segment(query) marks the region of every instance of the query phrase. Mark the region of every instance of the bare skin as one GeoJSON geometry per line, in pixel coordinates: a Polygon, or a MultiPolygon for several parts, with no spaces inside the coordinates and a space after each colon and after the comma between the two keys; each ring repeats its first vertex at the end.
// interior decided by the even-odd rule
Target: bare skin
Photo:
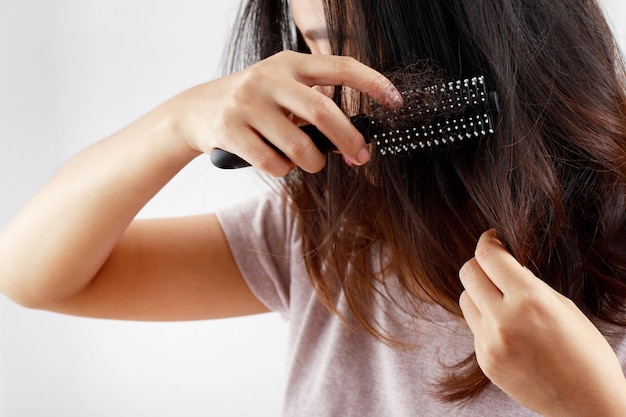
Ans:
{"type": "MultiPolygon", "coordinates": [[[[332,140],[347,160],[360,166],[369,160],[369,151],[363,138],[333,101],[316,86],[344,85],[366,93],[379,102],[391,105],[400,104],[401,98],[390,82],[379,73],[349,57],[282,52],[238,73],[197,86],[179,94],[120,131],[82,151],[60,169],[0,234],[0,290],[18,303],[30,307],[83,316],[139,320],[192,320],[253,314],[267,311],[247,287],[235,263],[221,228],[214,214],[184,218],[134,221],[136,214],[177,172],[198,155],[218,147],[238,154],[257,168],[275,176],[285,175],[296,165],[309,172],[320,171],[326,159],[296,124],[304,121],[314,124],[332,140]],[[261,137],[269,138],[288,158],[282,157],[262,141],[261,137]]],[[[298,22],[306,33],[319,29],[319,19],[298,22]]],[[[310,40],[312,49],[318,50],[321,40],[310,40]]]]}
{"type": "Polygon", "coordinates": [[[505,249],[492,231],[487,231],[478,241],[475,257],[466,263],[460,271],[460,278],[466,290],[461,296],[460,304],[466,320],[475,337],[475,348],[479,365],[492,382],[521,404],[545,416],[626,416],[626,380],[614,351],[599,331],[573,303],[550,287],[517,262],[505,249]]]}

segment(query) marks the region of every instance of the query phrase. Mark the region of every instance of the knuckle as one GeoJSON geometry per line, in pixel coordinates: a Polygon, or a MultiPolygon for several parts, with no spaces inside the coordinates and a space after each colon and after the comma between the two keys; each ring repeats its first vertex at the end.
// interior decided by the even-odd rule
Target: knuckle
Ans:
{"type": "Polygon", "coordinates": [[[254,158],[254,162],[252,165],[256,166],[260,170],[266,172],[271,175],[277,177],[281,176],[282,172],[281,168],[281,164],[277,156],[264,154],[254,158]]]}
{"type": "Polygon", "coordinates": [[[235,90],[241,94],[245,94],[244,99],[249,101],[250,93],[256,92],[265,85],[268,75],[262,64],[258,63],[244,70],[239,73],[239,88],[235,90]]]}
{"type": "Polygon", "coordinates": [[[241,81],[240,85],[236,88],[227,96],[222,101],[224,109],[234,114],[248,114],[253,91],[251,86],[254,84],[246,79],[241,81]]]}
{"type": "Polygon", "coordinates": [[[335,62],[335,69],[340,73],[349,73],[354,70],[355,66],[359,64],[357,60],[353,57],[349,56],[338,56],[335,62]]]}
{"type": "Polygon", "coordinates": [[[293,159],[300,159],[304,158],[312,152],[313,152],[313,146],[310,141],[302,140],[294,135],[291,135],[286,138],[286,142],[285,151],[288,156],[293,159]]]}
{"type": "Polygon", "coordinates": [[[209,149],[220,148],[227,150],[234,147],[232,145],[238,141],[231,141],[230,138],[237,138],[245,133],[240,129],[240,125],[232,112],[225,108],[224,110],[213,115],[211,120],[207,120],[205,113],[201,112],[191,115],[193,119],[187,122],[182,126],[184,133],[187,137],[192,137],[209,145],[209,149]],[[207,130],[212,133],[207,135],[207,130]]]}
{"type": "Polygon", "coordinates": [[[312,159],[307,161],[306,164],[301,164],[301,168],[305,171],[309,173],[316,173],[320,171],[325,167],[326,163],[326,159],[327,158],[323,157],[322,158],[318,158],[312,159]]]}
{"type": "Polygon", "coordinates": [[[488,345],[483,347],[478,358],[479,364],[482,370],[492,381],[497,380],[502,369],[503,365],[507,363],[507,357],[501,350],[492,345],[488,345]]]}
{"type": "Polygon", "coordinates": [[[214,112],[212,117],[215,123],[216,123],[220,126],[231,128],[235,126],[240,120],[242,115],[247,114],[247,105],[243,99],[242,101],[236,92],[235,94],[225,99],[221,108],[220,111],[214,112]]]}
{"type": "Polygon", "coordinates": [[[332,100],[324,96],[319,95],[321,96],[317,96],[309,102],[308,109],[309,114],[310,122],[316,125],[326,123],[337,106],[332,100]]]}
{"type": "Polygon", "coordinates": [[[278,52],[254,65],[258,65],[263,68],[267,64],[267,65],[271,64],[273,68],[286,68],[290,66],[299,59],[302,54],[291,50],[284,50],[278,52]]]}
{"type": "Polygon", "coordinates": [[[517,333],[506,323],[499,322],[494,326],[495,342],[491,347],[491,356],[496,359],[503,359],[509,356],[512,349],[517,344],[517,333]]]}
{"type": "Polygon", "coordinates": [[[252,157],[253,161],[253,165],[254,165],[259,169],[263,171],[271,173],[274,169],[276,165],[276,160],[275,162],[276,157],[272,155],[268,152],[263,152],[252,157]]]}
{"type": "Polygon", "coordinates": [[[323,158],[319,160],[319,163],[314,164],[312,168],[307,171],[310,173],[316,173],[322,170],[326,165],[326,158],[323,158]]]}
{"type": "Polygon", "coordinates": [[[478,265],[475,259],[473,258],[463,264],[459,271],[459,276],[462,281],[465,282],[473,278],[478,270],[478,265]]]}
{"type": "Polygon", "coordinates": [[[549,317],[552,310],[551,306],[554,305],[555,301],[551,295],[539,290],[532,288],[527,288],[527,289],[518,293],[514,301],[516,310],[525,315],[527,321],[534,322],[545,322],[549,317]]]}
{"type": "Polygon", "coordinates": [[[459,305],[464,312],[468,307],[471,307],[471,300],[469,295],[467,291],[463,291],[460,295],[458,301],[459,305]]]}
{"type": "Polygon", "coordinates": [[[278,127],[277,138],[281,144],[282,152],[293,160],[305,158],[313,153],[317,149],[313,143],[307,135],[291,123],[278,127]]]}
{"type": "Polygon", "coordinates": [[[291,164],[286,161],[276,153],[270,150],[258,152],[250,157],[251,164],[258,169],[275,177],[281,177],[286,175],[290,172],[292,168],[291,164]]]}
{"type": "Polygon", "coordinates": [[[483,371],[490,379],[497,378],[499,374],[507,364],[511,362],[511,358],[515,357],[513,341],[508,330],[503,328],[487,341],[479,342],[475,345],[478,362],[483,371]]]}
{"type": "Polygon", "coordinates": [[[282,164],[279,166],[275,166],[269,171],[265,171],[267,172],[274,177],[278,178],[286,176],[294,168],[291,166],[286,164],[282,164]]]}
{"type": "Polygon", "coordinates": [[[305,54],[291,50],[285,50],[283,51],[282,52],[282,56],[289,60],[291,60],[299,58],[303,58],[307,56],[309,54],[305,54]]]}
{"type": "Polygon", "coordinates": [[[476,347],[477,353],[480,353],[481,361],[481,366],[484,371],[491,368],[497,368],[498,359],[501,354],[497,348],[493,344],[487,343],[483,343],[476,347]]]}
{"type": "Polygon", "coordinates": [[[242,111],[245,107],[249,100],[249,92],[246,85],[244,80],[244,84],[242,84],[237,88],[233,90],[231,94],[224,98],[223,103],[224,109],[231,112],[238,111],[242,111]]]}
{"type": "Polygon", "coordinates": [[[285,151],[289,158],[296,163],[305,171],[311,173],[316,173],[323,169],[326,163],[326,158],[322,156],[318,149],[310,140],[299,138],[288,142],[285,151]]]}
{"type": "Polygon", "coordinates": [[[287,49],[288,50],[284,50],[277,52],[274,56],[275,58],[280,59],[290,59],[297,55],[298,55],[295,51],[287,49]]]}
{"type": "Polygon", "coordinates": [[[560,294],[557,295],[559,299],[568,309],[576,311],[580,309],[579,308],[577,304],[571,299],[564,296],[560,294]]]}
{"type": "Polygon", "coordinates": [[[494,246],[481,241],[480,240],[476,247],[474,255],[475,255],[475,258],[479,264],[489,260],[494,254],[494,246]]]}
{"type": "Polygon", "coordinates": [[[250,90],[258,88],[261,83],[262,85],[264,76],[262,71],[257,67],[252,67],[242,75],[242,78],[239,91],[247,92],[250,90]]]}

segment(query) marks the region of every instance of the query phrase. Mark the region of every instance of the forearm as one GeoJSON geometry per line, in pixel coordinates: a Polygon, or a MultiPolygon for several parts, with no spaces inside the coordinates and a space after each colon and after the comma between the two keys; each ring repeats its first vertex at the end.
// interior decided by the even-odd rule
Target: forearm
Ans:
{"type": "MultiPolygon", "coordinates": [[[[402,98],[390,81],[377,72],[351,58],[282,52],[238,73],[190,88],[123,130],[87,149],[68,162],[19,214],[0,236],[0,290],[20,303],[40,307],[62,304],[93,282],[122,234],[142,206],[189,161],[200,153],[219,148],[236,153],[256,167],[276,176],[286,175],[296,164],[308,172],[316,172],[323,168],[326,158],[293,120],[315,124],[353,164],[364,164],[369,157],[369,151],[361,134],[330,98],[310,87],[317,85],[344,85],[358,90],[387,105],[401,105],[402,98]],[[261,138],[267,139],[285,155],[278,153],[261,138]]],[[[108,269],[111,281],[123,281],[135,260],[127,259],[112,272],[108,269]]],[[[209,246],[226,244],[222,238],[214,236],[214,240],[203,244],[209,246]]],[[[135,254],[134,247],[125,247],[126,252],[135,254]]]]}
{"type": "Polygon", "coordinates": [[[38,306],[46,301],[66,297],[87,286],[107,258],[118,239],[139,210],[185,165],[198,154],[186,145],[170,115],[170,104],[164,104],[119,132],[89,147],[67,162],[16,216],[0,235],[0,290],[16,301],[25,305],[38,306]]]}

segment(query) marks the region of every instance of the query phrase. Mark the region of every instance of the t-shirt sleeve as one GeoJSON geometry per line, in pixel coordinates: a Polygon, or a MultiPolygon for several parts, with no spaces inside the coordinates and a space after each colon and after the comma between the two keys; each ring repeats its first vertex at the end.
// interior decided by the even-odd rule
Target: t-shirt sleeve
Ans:
{"type": "Polygon", "coordinates": [[[256,297],[271,310],[280,313],[285,319],[289,318],[290,292],[293,262],[301,259],[301,244],[294,231],[295,223],[294,217],[288,209],[283,197],[275,193],[270,193],[241,204],[221,210],[216,213],[235,260],[247,284],[256,297]]]}

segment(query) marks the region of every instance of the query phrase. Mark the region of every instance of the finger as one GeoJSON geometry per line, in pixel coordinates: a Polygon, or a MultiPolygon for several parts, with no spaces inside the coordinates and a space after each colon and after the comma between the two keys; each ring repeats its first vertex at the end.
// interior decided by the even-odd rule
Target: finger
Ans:
{"type": "Polygon", "coordinates": [[[476,246],[475,258],[478,263],[484,272],[504,295],[509,294],[514,294],[521,289],[534,284],[538,279],[529,270],[524,267],[511,255],[497,238],[494,230],[490,230],[482,234],[476,246]]]}
{"type": "Polygon", "coordinates": [[[318,91],[299,83],[283,83],[274,90],[274,98],[279,106],[292,112],[296,117],[316,126],[330,141],[334,143],[338,150],[354,163],[361,166],[368,161],[370,156],[369,149],[363,136],[349,120],[333,100],[318,91]]]}
{"type": "Polygon", "coordinates": [[[309,86],[317,85],[328,86],[347,86],[363,92],[378,103],[392,107],[400,106],[403,101],[401,95],[392,82],[381,73],[351,57],[331,55],[303,55],[301,59],[294,62],[293,68],[296,79],[309,86]]]}
{"type": "Polygon", "coordinates": [[[503,295],[490,278],[482,269],[474,257],[463,265],[459,272],[460,279],[467,293],[473,301],[475,306],[484,314],[495,314],[500,307],[503,295]]]}
{"type": "Polygon", "coordinates": [[[476,306],[474,302],[471,297],[467,291],[463,291],[459,299],[459,305],[468,326],[474,335],[479,334],[479,332],[482,320],[482,315],[480,311],[476,306]]]}
{"type": "Polygon", "coordinates": [[[238,139],[231,142],[223,149],[235,154],[247,161],[250,165],[271,175],[277,177],[282,177],[291,171],[294,167],[293,162],[278,153],[270,146],[260,138],[259,133],[251,128],[241,128],[230,133],[238,139]]]}
{"type": "Polygon", "coordinates": [[[325,166],[326,158],[315,145],[312,140],[287,117],[279,111],[275,111],[273,115],[269,112],[264,118],[260,118],[254,121],[254,128],[265,138],[284,153],[292,162],[300,167],[305,171],[311,173],[319,172],[325,166]]]}

